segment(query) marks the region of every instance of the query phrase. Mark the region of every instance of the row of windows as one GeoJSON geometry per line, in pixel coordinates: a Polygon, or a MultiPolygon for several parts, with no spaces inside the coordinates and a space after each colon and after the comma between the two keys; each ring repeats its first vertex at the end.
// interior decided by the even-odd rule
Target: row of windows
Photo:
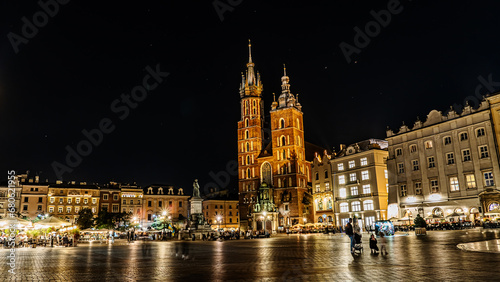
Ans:
{"type": "Polygon", "coordinates": [[[323,205],[324,199],[317,199],[316,210],[317,211],[328,210],[332,210],[332,200],[330,199],[325,199],[326,201],[326,208],[325,210],[323,205]]]}
{"type": "Polygon", "coordinates": [[[247,101],[245,101],[244,107],[243,111],[245,115],[250,115],[250,111],[251,111],[253,115],[257,115],[257,111],[258,109],[257,104],[255,100],[252,100],[252,103],[250,104],[249,103],[248,99],[247,101]],[[252,108],[250,110],[250,105],[251,105],[252,105],[252,108]]]}
{"type": "MultiPolygon", "coordinates": [[[[330,184],[331,183],[327,182],[323,184],[325,184],[325,191],[330,191],[330,184]]],[[[320,184],[316,184],[315,189],[316,192],[320,192],[320,184]]]]}
{"type": "MultiPolygon", "coordinates": [[[[368,183],[367,185],[362,185],[362,194],[370,194],[371,192],[371,187],[368,183]]],[[[354,187],[350,187],[350,196],[355,196],[359,195],[358,186],[352,186],[354,187]]],[[[346,198],[347,196],[347,189],[345,188],[339,188],[339,197],[342,198],[346,198]]]]}
{"type": "MultiPolygon", "coordinates": [[[[467,189],[475,189],[477,186],[474,174],[465,174],[465,185],[467,189]]],[[[460,191],[460,188],[458,176],[449,176],[450,191],[455,192],[460,191]]],[[[486,172],[483,172],[483,182],[486,187],[490,186],[494,186],[494,182],[493,173],[490,171],[486,172]]],[[[430,193],[439,193],[439,184],[437,179],[430,179],[430,193]]],[[[415,195],[423,195],[422,186],[422,182],[415,182],[415,195]]],[[[402,184],[404,185],[400,185],[400,196],[404,197],[408,195],[407,184],[402,184]]]]}
{"type": "MultiPolygon", "coordinates": [[[[367,201],[363,201],[363,210],[374,210],[374,207],[373,200],[365,200],[367,201]]],[[[352,212],[361,211],[361,202],[357,201],[355,201],[351,203],[351,210],[352,212]]],[[[347,203],[340,203],[340,212],[349,212],[349,204],[347,203]]]]}
{"type": "MultiPolygon", "coordinates": [[[[116,201],[119,199],[119,195],[118,194],[114,194],[113,196],[113,200],[116,201]]],[[[103,200],[107,200],[109,199],[109,195],[108,194],[104,194],[103,196],[103,200]]]]}
{"type": "MultiPolygon", "coordinates": [[[[220,214],[217,213],[219,212],[215,211],[215,215],[219,215],[223,215],[222,211],[220,214]]],[[[233,216],[232,210],[231,212],[230,210],[228,215],[230,216],[233,216]]],[[[239,216],[239,212],[236,212],[236,216],[239,216]]],[[[207,216],[208,218],[208,212],[206,212],[207,216]]]]}
{"type": "MultiPolygon", "coordinates": [[[[452,140],[451,136],[447,136],[443,137],[443,142],[444,146],[452,144],[452,140]]],[[[459,137],[460,141],[465,141],[469,139],[468,133],[467,132],[463,132],[459,134],[459,137]]],[[[484,128],[480,128],[476,130],[476,137],[480,137],[485,136],[485,130],[484,128]]],[[[433,142],[432,140],[428,140],[424,142],[424,145],[425,149],[429,149],[433,148],[433,142]]],[[[409,144],[409,149],[410,153],[414,153],[417,152],[417,145],[415,144],[411,144],[410,146],[409,144]]],[[[402,155],[402,148],[397,148],[396,151],[396,156],[398,156],[402,155]]]]}
{"type": "MultiPolygon", "coordinates": [[[[348,161],[348,168],[350,169],[356,167],[356,163],[355,160],[350,160],[352,161],[348,161]]],[[[368,165],[368,162],[366,157],[360,159],[360,166],[364,166],[368,165]]],[[[337,163],[337,168],[339,171],[343,171],[345,169],[344,167],[344,163],[339,163],[338,165],[337,163]]]]}
{"type": "MultiPolygon", "coordinates": [[[[73,202],[72,198],[67,198],[67,203],[70,204],[73,202]]],[[[64,202],[64,198],[59,198],[59,204],[63,204],[64,202]]],[[[81,200],[81,198],[76,198],[75,201],[76,204],[79,204],[81,200]]],[[[97,198],[92,198],[92,204],[96,204],[97,202],[97,198]]],[[[84,204],[88,204],[88,198],[84,198],[83,201],[84,204]]],[[[55,202],[55,198],[51,197],[50,199],[50,203],[54,203],[55,202]]],[[[25,201],[26,203],[26,199],[25,197],[25,201]]]]}
{"type": "MultiPolygon", "coordinates": [[[[361,180],[369,180],[369,171],[367,170],[361,172],[361,180]]],[[[349,181],[351,182],[355,182],[358,180],[357,173],[350,173],[349,176],[349,181]]],[[[346,184],[346,180],[345,175],[339,175],[338,178],[339,184],[346,184]]]]}
{"type": "MultiPolygon", "coordinates": [[[[219,209],[224,209],[223,205],[215,205],[214,208],[216,209],[221,208],[219,209]]],[[[232,205],[229,205],[228,209],[232,209],[232,205]]],[[[206,206],[206,209],[209,209],[209,206],[206,206]]],[[[236,209],[238,209],[238,206],[236,206],[236,209]]]]}
{"type": "MultiPolygon", "coordinates": [[[[127,200],[125,199],[123,199],[122,202],[123,205],[126,205],[127,204],[127,200]]],[[[132,205],[134,204],[134,200],[132,198],[130,201],[129,199],[129,204],[132,205]]],[[[139,205],[141,204],[141,200],[137,200],[137,204],[139,205]]]]}
{"type": "MultiPolygon", "coordinates": [[[[158,201],[158,207],[162,207],[163,203],[163,201],[158,201]]],[[[152,207],[152,201],[148,201],[148,207],[152,207]]],[[[179,208],[182,207],[182,201],[180,201],[179,200],[178,205],[179,208]]],[[[173,203],[172,201],[169,201],[169,207],[172,207],[173,203]]],[[[132,201],[131,199],[132,203],[130,204],[133,204],[133,199],[132,201]]]]}
{"type": "MultiPolygon", "coordinates": [[[[481,159],[490,157],[487,145],[483,145],[478,147],[478,152],[480,160],[481,159]]],[[[463,162],[472,161],[470,149],[463,149],[461,158],[463,162]]],[[[449,166],[456,163],[455,158],[455,154],[451,152],[445,154],[446,158],[446,162],[449,166]]],[[[435,168],[436,166],[435,162],[435,158],[436,157],[432,156],[427,158],[428,164],[428,168],[435,168]]],[[[412,160],[411,163],[413,172],[420,170],[419,160],[412,160]]],[[[404,163],[398,163],[398,173],[404,173],[404,163]]]]}
{"type": "MultiPolygon", "coordinates": [[[[284,128],[286,127],[285,120],[286,119],[282,118],[279,120],[278,127],[280,129],[284,128]]],[[[300,131],[301,128],[299,120],[299,118],[297,118],[296,121],[296,125],[297,129],[299,129],[300,131]]]]}
{"type": "MultiPolygon", "coordinates": [[[[63,211],[64,207],[58,207],[57,210],[58,213],[63,213],[63,211]]],[[[71,213],[72,211],[72,207],[66,207],[66,213],[71,213]]],[[[80,207],[74,207],[74,211],[75,213],[79,213],[80,209],[80,207]]],[[[54,207],[49,207],[49,213],[53,213],[55,209],[54,207]]],[[[96,208],[94,207],[91,208],[92,212],[93,213],[95,213],[96,212],[96,208]]],[[[83,208],[87,208],[89,207],[85,207],[83,208]]]]}
{"type": "MultiPolygon", "coordinates": [[[[327,170],[325,170],[324,173],[324,178],[327,179],[328,179],[328,175],[329,175],[327,170]]],[[[317,171],[315,174],[315,180],[319,180],[319,174],[317,171]]]]}

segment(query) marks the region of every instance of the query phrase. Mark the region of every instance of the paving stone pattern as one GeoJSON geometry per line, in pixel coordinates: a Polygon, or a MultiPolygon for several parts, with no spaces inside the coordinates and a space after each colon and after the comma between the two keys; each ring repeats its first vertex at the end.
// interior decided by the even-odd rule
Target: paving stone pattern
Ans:
{"type": "Polygon", "coordinates": [[[461,251],[456,244],[496,239],[500,239],[500,230],[476,230],[432,231],[426,236],[400,235],[387,239],[388,256],[370,254],[367,233],[363,236],[364,253],[354,256],[349,253],[349,238],[339,234],[279,235],[269,239],[239,240],[220,242],[144,242],[105,244],[81,244],[75,248],[54,248],[18,249],[16,253],[16,275],[8,274],[7,257],[9,251],[5,249],[0,250],[0,262],[3,276],[0,281],[389,281],[500,281],[500,254],[461,251]]]}

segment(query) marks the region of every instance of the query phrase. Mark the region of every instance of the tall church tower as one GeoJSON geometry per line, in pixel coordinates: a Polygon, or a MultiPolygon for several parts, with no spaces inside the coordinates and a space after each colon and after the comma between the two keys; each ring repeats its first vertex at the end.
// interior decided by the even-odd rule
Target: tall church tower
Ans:
{"type": "Polygon", "coordinates": [[[307,198],[306,194],[308,190],[307,184],[309,181],[310,162],[305,161],[305,153],[304,134],[302,106],[298,101],[298,93],[296,96],[291,93],[289,80],[284,67],[284,74],[281,80],[281,86],[282,90],[278,100],[272,103],[271,112],[271,128],[273,155],[273,179],[275,191],[276,205],[287,211],[290,211],[290,217],[284,217],[280,225],[291,225],[297,223],[305,224],[310,216],[308,209],[307,198]]]}
{"type": "Polygon", "coordinates": [[[239,190],[240,216],[243,220],[251,211],[252,206],[257,202],[257,198],[260,181],[260,168],[257,159],[262,149],[263,143],[263,130],[264,118],[262,94],[263,88],[259,73],[255,74],[254,64],[252,60],[251,49],[251,45],[249,40],[249,60],[247,64],[247,70],[245,75],[242,74],[242,79],[239,90],[240,94],[241,119],[238,123],[238,152],[239,190]]]}

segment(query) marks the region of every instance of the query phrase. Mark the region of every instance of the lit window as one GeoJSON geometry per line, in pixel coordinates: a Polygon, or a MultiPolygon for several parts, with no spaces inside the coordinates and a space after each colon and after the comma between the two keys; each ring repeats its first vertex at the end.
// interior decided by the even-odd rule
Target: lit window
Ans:
{"type": "Polygon", "coordinates": [[[402,163],[398,163],[398,173],[404,173],[404,164],[402,163]]]}
{"type": "Polygon", "coordinates": [[[339,184],[345,184],[345,176],[344,175],[340,175],[338,178],[339,180],[339,184]]]}
{"type": "Polygon", "coordinates": [[[326,183],[325,184],[325,189],[326,191],[330,191],[330,186],[328,182],[326,183]]]}
{"type": "Polygon", "coordinates": [[[88,203],[88,199],[86,197],[84,200],[84,204],[87,204],[88,203]]]}
{"type": "Polygon", "coordinates": [[[426,141],[425,141],[424,145],[425,149],[432,149],[433,147],[433,142],[430,140],[426,141]]]}
{"type": "Polygon", "coordinates": [[[63,207],[58,207],[58,213],[62,213],[63,211],[63,207]]]}
{"type": "Polygon", "coordinates": [[[459,191],[459,186],[458,177],[450,177],[450,191],[454,192],[455,191],[459,191]]]}
{"type": "Polygon", "coordinates": [[[494,186],[494,181],[492,172],[491,171],[489,172],[484,172],[483,174],[484,176],[485,186],[494,186]]]}
{"type": "Polygon", "coordinates": [[[412,161],[413,171],[418,171],[419,169],[419,162],[418,160],[414,160],[412,161]]]}
{"type": "Polygon", "coordinates": [[[447,159],[447,163],[448,165],[455,164],[454,155],[453,153],[447,153],[446,155],[447,159]]]}
{"type": "Polygon", "coordinates": [[[434,157],[428,157],[428,168],[435,168],[435,161],[434,157]]]}
{"type": "Polygon", "coordinates": [[[452,143],[452,140],[450,136],[446,136],[448,137],[444,137],[443,141],[444,143],[444,145],[448,145],[452,143]]]}
{"type": "Polygon", "coordinates": [[[92,204],[96,204],[97,200],[98,199],[94,198],[92,200],[92,204]]]}
{"type": "Polygon", "coordinates": [[[403,197],[407,196],[407,189],[406,185],[401,185],[400,188],[400,193],[401,197],[403,197]]]}
{"type": "Polygon", "coordinates": [[[373,200],[367,200],[363,202],[364,210],[372,210],[374,209],[373,204],[373,200]]]}
{"type": "Polygon", "coordinates": [[[415,185],[415,189],[416,195],[422,195],[422,186],[421,182],[416,182],[415,185]]]}
{"type": "Polygon", "coordinates": [[[369,178],[369,172],[367,171],[362,171],[362,180],[368,180],[369,178]]]}
{"type": "Polygon", "coordinates": [[[402,155],[402,150],[403,149],[399,148],[397,149],[396,150],[396,155],[398,156],[402,155]]]}
{"type": "Polygon", "coordinates": [[[54,203],[55,199],[56,198],[52,197],[50,199],[50,203],[54,203]]]}
{"type": "Polygon", "coordinates": [[[49,213],[53,213],[54,211],[54,207],[49,207],[49,213]]]}
{"type": "Polygon", "coordinates": [[[431,193],[438,193],[439,191],[438,180],[431,180],[431,193]]]}
{"type": "Polygon", "coordinates": [[[339,191],[339,197],[342,198],[346,198],[346,188],[340,188],[339,191]]]}
{"type": "Polygon", "coordinates": [[[316,187],[316,192],[320,192],[320,185],[318,184],[316,184],[315,189],[316,187]]]}
{"type": "Polygon", "coordinates": [[[339,171],[343,171],[344,169],[344,164],[343,163],[339,163],[338,165],[338,169],[339,171]]]}
{"type": "Polygon", "coordinates": [[[466,176],[467,188],[470,189],[475,189],[476,187],[475,177],[474,174],[467,174],[466,176]]]}
{"type": "Polygon", "coordinates": [[[470,161],[471,159],[470,150],[468,149],[464,149],[466,150],[462,150],[462,155],[464,163],[466,161],[470,161]]]}
{"type": "Polygon", "coordinates": [[[67,207],[67,213],[71,213],[71,207],[67,207]]]}
{"type": "Polygon", "coordinates": [[[350,188],[351,194],[351,196],[355,196],[358,195],[358,187],[356,186],[352,187],[350,188]]]}
{"type": "Polygon", "coordinates": [[[476,130],[476,136],[478,137],[485,136],[485,130],[484,128],[480,128],[476,130]]]}
{"type": "Polygon", "coordinates": [[[70,204],[72,203],[72,198],[68,198],[67,200],[69,205],[70,204]]]}
{"type": "Polygon", "coordinates": [[[386,180],[387,178],[388,180],[388,170],[384,170],[386,180]]]}
{"type": "Polygon", "coordinates": [[[369,163],[367,163],[367,158],[361,158],[360,162],[361,164],[361,166],[365,166],[369,163]]]}
{"type": "Polygon", "coordinates": [[[489,157],[488,148],[485,144],[484,146],[479,146],[480,159],[481,158],[485,158],[489,157]]]}
{"type": "Polygon", "coordinates": [[[351,161],[349,161],[348,164],[349,168],[351,168],[355,167],[355,161],[353,160],[351,161]]]}
{"type": "Polygon", "coordinates": [[[417,145],[413,144],[411,146],[410,144],[409,150],[410,148],[410,153],[414,153],[417,152],[417,145]]]}
{"type": "Polygon", "coordinates": [[[353,182],[357,180],[356,173],[352,173],[348,176],[350,176],[350,182],[353,182]]]}
{"type": "Polygon", "coordinates": [[[367,185],[363,185],[363,194],[369,194],[371,193],[371,189],[369,184],[367,185]]]}
{"type": "Polygon", "coordinates": [[[75,204],[80,204],[80,198],[76,198],[75,202],[77,203],[75,204]]]}
{"type": "Polygon", "coordinates": [[[354,201],[356,202],[352,202],[351,207],[352,205],[352,211],[361,211],[361,205],[359,201],[354,201]]]}
{"type": "Polygon", "coordinates": [[[348,203],[341,203],[340,206],[340,211],[343,212],[349,212],[349,208],[348,203]]]}
{"type": "Polygon", "coordinates": [[[468,133],[466,132],[464,132],[460,134],[460,141],[464,141],[468,140],[468,133]]]}

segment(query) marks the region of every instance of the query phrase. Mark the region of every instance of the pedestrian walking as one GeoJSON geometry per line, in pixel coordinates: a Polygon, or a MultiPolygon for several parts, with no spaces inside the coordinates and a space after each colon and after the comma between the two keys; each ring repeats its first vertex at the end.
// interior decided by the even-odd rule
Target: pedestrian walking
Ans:
{"type": "Polygon", "coordinates": [[[383,232],[380,232],[380,252],[382,255],[387,254],[386,245],[386,239],[383,232]]]}
{"type": "Polygon", "coordinates": [[[374,235],[375,234],[371,234],[369,245],[371,250],[371,253],[378,253],[379,249],[377,245],[377,240],[374,235]]]}
{"type": "Polygon", "coordinates": [[[351,253],[354,253],[354,243],[355,245],[354,238],[353,234],[354,235],[352,223],[352,218],[349,218],[349,220],[345,227],[345,233],[350,239],[350,249],[351,253]]]}

